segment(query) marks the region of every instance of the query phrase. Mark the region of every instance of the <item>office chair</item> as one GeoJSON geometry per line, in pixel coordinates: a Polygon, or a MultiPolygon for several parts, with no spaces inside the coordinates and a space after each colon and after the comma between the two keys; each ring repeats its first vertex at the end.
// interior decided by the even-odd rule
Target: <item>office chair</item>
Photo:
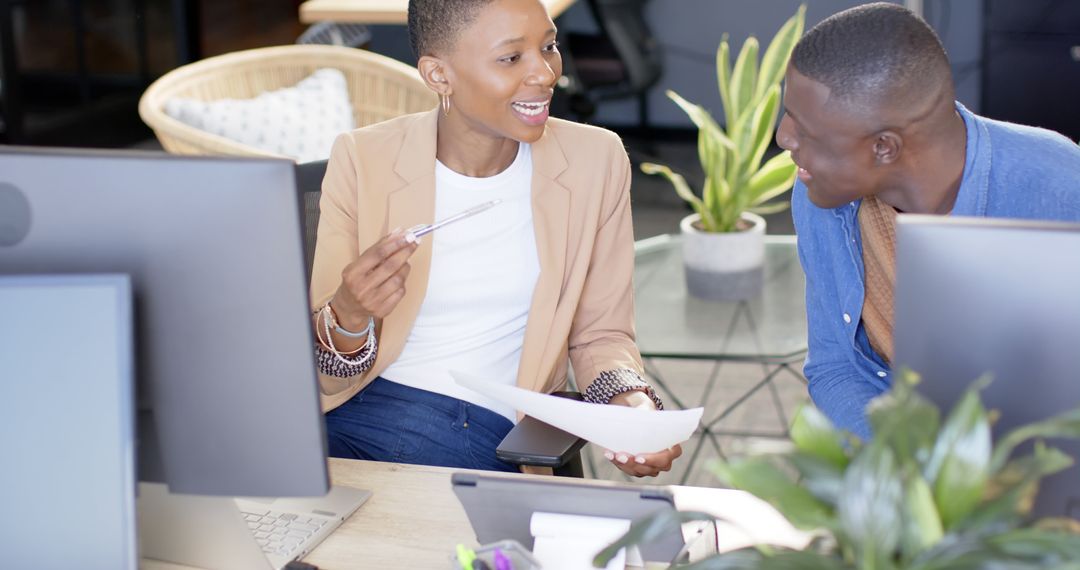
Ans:
{"type": "MultiPolygon", "coordinates": [[[[317,236],[317,230],[320,213],[319,202],[321,195],[321,188],[328,160],[297,164],[297,184],[303,200],[304,208],[304,248],[307,271],[310,279],[317,236]]],[[[511,451],[515,455],[528,457],[535,444],[553,439],[564,439],[572,437],[561,430],[532,418],[527,418],[512,429],[504,441],[509,440],[523,443],[511,451]]],[[[557,465],[548,462],[523,460],[513,462],[519,465],[541,466],[552,467],[555,475],[559,476],[584,478],[584,471],[580,450],[586,442],[579,437],[571,448],[571,452],[565,462],[557,465]]],[[[581,400],[580,392],[558,392],[553,395],[581,400]]]]}
{"type": "Polygon", "coordinates": [[[635,96],[639,101],[639,127],[648,127],[647,91],[659,80],[662,73],[662,62],[659,44],[652,36],[643,11],[647,0],[588,0],[588,5],[601,30],[601,34],[568,33],[567,38],[567,49],[564,55],[564,76],[569,80],[564,89],[569,97],[569,109],[584,122],[594,115],[598,101],[635,96]]]}

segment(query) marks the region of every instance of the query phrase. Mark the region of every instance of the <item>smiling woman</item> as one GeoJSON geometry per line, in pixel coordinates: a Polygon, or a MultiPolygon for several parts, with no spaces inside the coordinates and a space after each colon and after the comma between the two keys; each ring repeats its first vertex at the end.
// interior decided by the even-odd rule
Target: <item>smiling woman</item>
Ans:
{"type": "MultiPolygon", "coordinates": [[[[517,420],[517,412],[489,396],[458,386],[450,376],[452,370],[548,394],[566,387],[569,359],[587,402],[659,409],[663,404],[642,377],[641,358],[634,342],[632,285],[633,241],[629,199],[630,167],[620,139],[606,130],[549,118],[549,106],[562,65],[553,23],[540,0],[412,0],[409,4],[409,32],[422,80],[441,98],[439,108],[342,134],[335,143],[324,183],[311,293],[330,452],[334,456],[496,470],[514,469],[495,458],[495,448],[517,420]],[[440,220],[483,203],[498,200],[497,206],[415,241],[398,229],[440,220]]],[[[680,447],[635,456],[611,449],[608,458],[626,473],[644,477],[668,470],[680,447]]]]}

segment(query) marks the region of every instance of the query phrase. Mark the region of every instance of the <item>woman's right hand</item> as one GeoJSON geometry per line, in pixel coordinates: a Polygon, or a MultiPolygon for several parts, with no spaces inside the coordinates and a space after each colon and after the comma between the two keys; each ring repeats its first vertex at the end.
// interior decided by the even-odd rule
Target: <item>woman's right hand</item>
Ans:
{"type": "Polygon", "coordinates": [[[366,327],[370,316],[380,320],[390,313],[404,296],[406,279],[410,270],[408,260],[418,247],[418,242],[408,242],[405,230],[395,230],[364,251],[359,258],[346,266],[342,272],[342,282],[333,298],[332,307],[341,326],[348,330],[359,331],[366,327]]]}

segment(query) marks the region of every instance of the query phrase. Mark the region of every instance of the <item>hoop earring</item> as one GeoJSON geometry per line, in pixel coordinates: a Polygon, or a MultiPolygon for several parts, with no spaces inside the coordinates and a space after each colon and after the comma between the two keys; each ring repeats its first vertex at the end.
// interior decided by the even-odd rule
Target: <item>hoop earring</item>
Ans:
{"type": "Polygon", "coordinates": [[[440,95],[440,102],[444,115],[448,116],[449,115],[451,103],[449,95],[440,95]]]}

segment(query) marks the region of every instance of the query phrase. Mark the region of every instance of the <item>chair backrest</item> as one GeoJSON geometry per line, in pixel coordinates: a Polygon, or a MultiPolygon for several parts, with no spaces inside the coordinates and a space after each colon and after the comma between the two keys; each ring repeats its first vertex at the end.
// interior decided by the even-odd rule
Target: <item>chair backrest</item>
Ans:
{"type": "Polygon", "coordinates": [[[308,277],[310,278],[312,270],[320,212],[321,187],[328,161],[322,160],[297,165],[297,185],[303,201],[304,211],[303,227],[304,231],[304,250],[308,277]]]}
{"type": "Polygon", "coordinates": [[[588,0],[588,4],[596,21],[615,49],[625,68],[629,83],[628,88],[633,91],[643,91],[657,82],[662,74],[662,59],[659,45],[648,26],[644,11],[647,0],[588,0]]]}
{"type": "Polygon", "coordinates": [[[234,52],[210,58],[177,68],[163,75],[146,90],[140,100],[139,113],[144,122],[151,127],[166,150],[178,154],[217,154],[263,156],[278,156],[266,151],[197,129],[166,114],[164,110],[166,101],[178,97],[208,101],[228,98],[249,99],[268,91],[292,86],[321,68],[338,68],[345,75],[356,126],[362,127],[402,115],[432,109],[437,103],[437,97],[426,87],[415,68],[387,57],[358,49],[324,45],[286,45],[234,52]]]}

